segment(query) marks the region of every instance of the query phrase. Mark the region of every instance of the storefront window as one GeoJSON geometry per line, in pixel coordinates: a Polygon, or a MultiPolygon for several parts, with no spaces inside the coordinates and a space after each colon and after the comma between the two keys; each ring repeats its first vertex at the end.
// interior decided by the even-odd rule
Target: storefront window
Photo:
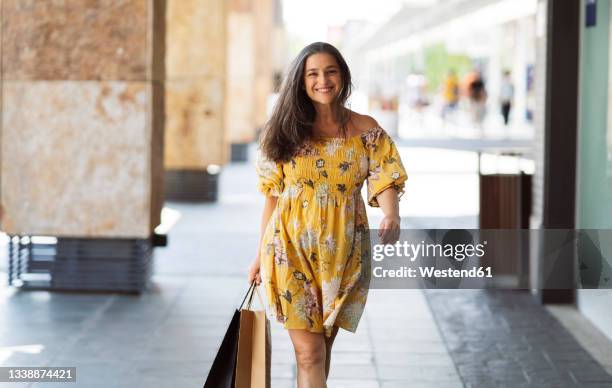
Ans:
{"type": "MultiPolygon", "coordinates": [[[[612,229],[612,73],[610,68],[612,63],[612,44],[611,9],[609,0],[596,2],[596,17],[593,24],[581,27],[581,72],[580,101],[581,117],[578,135],[579,139],[577,201],[577,228],[592,230],[597,237],[597,230],[603,230],[602,236],[606,236],[606,231],[612,229]]],[[[612,312],[610,308],[612,301],[612,289],[586,289],[577,291],[578,305],[582,313],[610,338],[612,338],[612,312]]],[[[612,267],[612,242],[604,238],[594,238],[593,243],[601,252],[601,257],[608,261],[601,264],[602,271],[600,279],[605,279],[611,277],[608,268],[612,267]]],[[[593,255],[593,251],[588,251],[588,245],[584,245],[584,250],[578,249],[578,255],[593,255]]],[[[583,10],[588,3],[583,0],[583,10]]]]}

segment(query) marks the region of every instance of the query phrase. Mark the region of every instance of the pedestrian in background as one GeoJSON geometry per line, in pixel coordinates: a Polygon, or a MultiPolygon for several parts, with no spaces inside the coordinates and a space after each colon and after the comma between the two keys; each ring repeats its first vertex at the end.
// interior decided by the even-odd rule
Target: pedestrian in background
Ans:
{"type": "Polygon", "coordinates": [[[459,98],[459,82],[456,74],[454,70],[450,70],[443,84],[443,97],[444,105],[442,111],[442,118],[446,120],[449,114],[452,114],[456,109],[458,104],[459,98]]]}
{"type": "Polygon", "coordinates": [[[324,388],[329,372],[332,343],[340,327],[355,333],[367,299],[370,275],[370,244],[366,209],[361,193],[362,184],[367,180],[369,205],[381,208],[385,216],[378,227],[381,243],[395,243],[399,238],[400,224],[398,199],[403,192],[407,177],[394,142],[372,117],[356,113],[345,107],[352,88],[349,68],[338,50],[330,44],[318,42],[305,47],[293,62],[281,89],[274,111],[264,130],[261,142],[261,156],[257,163],[258,187],[266,196],[261,227],[260,247],[249,271],[248,282],[263,282],[271,311],[288,332],[293,345],[298,369],[298,388],[324,388]]]}
{"type": "Polygon", "coordinates": [[[503,117],[504,123],[507,126],[509,122],[509,118],[511,110],[513,100],[514,96],[514,86],[511,79],[511,75],[510,71],[506,70],[503,74],[500,93],[500,101],[501,113],[503,117]]]}
{"type": "Polygon", "coordinates": [[[475,70],[471,81],[468,87],[468,94],[470,102],[470,106],[473,122],[477,128],[482,129],[484,119],[486,112],[486,105],[487,95],[485,82],[480,71],[479,70],[475,70]]]}

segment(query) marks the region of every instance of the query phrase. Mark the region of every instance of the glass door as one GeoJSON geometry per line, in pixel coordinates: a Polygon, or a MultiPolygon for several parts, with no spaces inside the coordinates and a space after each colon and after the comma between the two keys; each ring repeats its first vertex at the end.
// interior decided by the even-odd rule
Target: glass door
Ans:
{"type": "MultiPolygon", "coordinates": [[[[588,251],[590,255],[601,252],[600,278],[603,283],[606,278],[612,279],[612,215],[612,66],[612,30],[610,24],[611,14],[610,0],[597,0],[596,5],[596,17],[594,25],[586,26],[585,11],[588,0],[583,0],[581,20],[581,45],[580,116],[578,137],[577,184],[577,201],[576,228],[581,229],[593,229],[592,246],[579,248],[579,255],[588,251]]],[[[578,306],[582,313],[604,332],[608,337],[612,338],[612,291],[608,282],[607,289],[589,290],[579,290],[577,294],[578,306]]]]}

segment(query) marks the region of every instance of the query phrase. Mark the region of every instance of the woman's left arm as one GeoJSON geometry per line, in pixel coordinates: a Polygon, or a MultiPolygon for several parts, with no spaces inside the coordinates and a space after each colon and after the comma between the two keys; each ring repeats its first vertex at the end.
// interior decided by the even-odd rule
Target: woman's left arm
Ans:
{"type": "Polygon", "coordinates": [[[404,192],[405,183],[407,176],[398,151],[391,137],[373,120],[373,128],[362,134],[362,142],[368,153],[368,175],[367,179],[368,189],[368,205],[375,207],[380,207],[385,215],[380,224],[378,234],[381,244],[393,244],[399,239],[400,231],[399,198],[404,192]]]}
{"type": "Polygon", "coordinates": [[[393,187],[389,187],[376,196],[378,203],[384,214],[384,217],[380,223],[378,233],[381,243],[386,244],[392,244],[398,241],[400,233],[399,199],[397,190],[393,187]]]}

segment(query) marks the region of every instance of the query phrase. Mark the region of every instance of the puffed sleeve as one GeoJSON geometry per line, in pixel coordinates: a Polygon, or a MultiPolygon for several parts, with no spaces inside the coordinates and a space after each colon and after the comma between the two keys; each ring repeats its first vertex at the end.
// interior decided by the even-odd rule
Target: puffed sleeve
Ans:
{"type": "Polygon", "coordinates": [[[268,196],[280,196],[284,188],[284,176],[281,163],[275,162],[266,158],[262,155],[260,155],[256,163],[256,169],[258,176],[258,182],[257,187],[259,191],[268,196]]]}
{"type": "Polygon", "coordinates": [[[398,193],[398,198],[404,194],[405,181],[407,180],[407,175],[394,142],[384,129],[378,127],[364,133],[361,137],[364,146],[368,153],[368,175],[367,180],[368,204],[373,207],[379,207],[376,196],[390,187],[395,188],[398,193]]]}

